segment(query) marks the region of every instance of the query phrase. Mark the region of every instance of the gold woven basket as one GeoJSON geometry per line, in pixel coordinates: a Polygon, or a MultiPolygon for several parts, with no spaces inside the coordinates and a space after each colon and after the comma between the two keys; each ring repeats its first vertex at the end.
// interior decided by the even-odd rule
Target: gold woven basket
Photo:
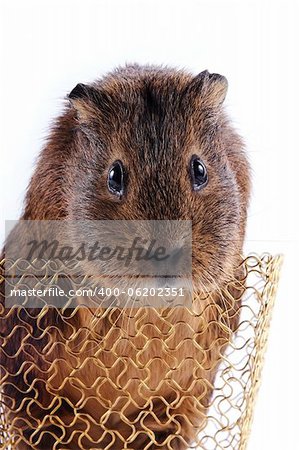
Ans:
{"type": "MultiPolygon", "coordinates": [[[[177,449],[192,448],[208,450],[244,450],[247,444],[252,418],[254,404],[260,380],[265,348],[281,263],[281,256],[250,254],[243,262],[243,279],[238,281],[239,296],[231,295],[231,285],[226,287],[225,302],[212,305],[205,301],[205,311],[213,307],[211,315],[203,314],[203,308],[181,310],[175,320],[172,310],[148,308],[131,310],[113,308],[99,309],[85,308],[90,326],[78,330],[74,325],[79,309],[56,309],[55,322],[47,323],[48,306],[30,314],[22,307],[7,309],[1,301],[0,328],[1,332],[0,413],[0,449],[114,449],[177,449]],[[208,365],[211,350],[217,353],[216,363],[208,365]],[[216,339],[205,343],[206,333],[213,334],[217,328],[216,339]],[[181,375],[189,373],[187,385],[180,384],[181,375]],[[176,353],[179,347],[183,356],[179,361],[176,353]],[[89,378],[81,378],[84,370],[88,370],[89,378]],[[183,434],[191,428],[195,430],[190,441],[190,433],[183,434]],[[65,325],[65,332],[61,332],[61,322],[65,325]],[[120,314],[123,326],[118,326],[120,314]],[[42,347],[37,344],[44,338],[42,347]],[[84,386],[82,379],[89,380],[84,386]],[[106,327],[103,333],[103,319],[106,327]]],[[[10,282],[2,276],[1,282],[10,282]]]]}

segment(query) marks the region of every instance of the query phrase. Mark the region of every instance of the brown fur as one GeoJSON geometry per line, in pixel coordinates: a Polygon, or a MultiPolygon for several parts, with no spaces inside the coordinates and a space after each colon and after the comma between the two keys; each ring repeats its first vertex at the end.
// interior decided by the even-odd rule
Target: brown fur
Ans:
{"type": "MultiPolygon", "coordinates": [[[[128,66],[117,70],[87,88],[85,96],[73,99],[55,123],[46,146],[42,152],[28,190],[23,218],[27,220],[104,219],[150,220],[157,219],[191,219],[193,235],[193,280],[198,293],[205,289],[215,291],[215,304],[204,311],[207,319],[219,316],[218,291],[235,272],[242,250],[249,193],[249,170],[241,139],[232,128],[223,108],[227,84],[223,76],[204,72],[195,77],[186,72],[156,67],[128,66]],[[116,199],[106,190],[107,170],[115,160],[122,160],[128,171],[128,188],[123,200],[116,199]],[[200,192],[192,191],[188,169],[192,154],[198,154],[206,164],[209,175],[209,184],[200,192]]],[[[173,352],[163,354],[163,340],[166,324],[155,310],[148,311],[146,319],[142,318],[142,310],[136,310],[132,319],[122,313],[121,321],[117,310],[103,313],[92,332],[84,330],[94,318],[91,310],[81,309],[72,317],[62,320],[58,311],[50,309],[36,327],[38,311],[20,309],[19,313],[11,311],[1,327],[4,338],[21,320],[25,327],[4,346],[5,354],[3,366],[15,372],[15,365],[31,358],[36,368],[25,376],[7,377],[5,391],[6,399],[15,398],[15,409],[21,404],[22,396],[9,382],[16,383],[21,391],[30,382],[36,387],[27,396],[38,392],[38,400],[30,412],[37,422],[51,410],[50,403],[58,392],[62,401],[56,412],[62,423],[45,420],[44,429],[50,432],[45,439],[38,435],[32,440],[33,431],[21,418],[17,424],[25,438],[37,443],[32,448],[40,449],[53,448],[52,435],[61,436],[63,423],[67,424],[67,445],[53,447],[75,449],[79,444],[86,448],[124,448],[120,437],[114,442],[109,434],[104,436],[99,425],[112,402],[118,402],[119,411],[107,416],[106,428],[118,431],[126,440],[132,432],[130,423],[134,422],[138,437],[127,446],[137,450],[150,447],[150,438],[143,430],[137,413],[148,408],[147,400],[154,394],[147,388],[138,394],[136,378],[147,381],[154,393],[172,405],[169,412],[161,399],[153,400],[153,411],[144,421],[163,448],[186,449],[195,437],[203,412],[208,405],[215,372],[227,334],[217,323],[211,323],[203,334],[199,328],[198,317],[184,309],[168,311],[168,321],[175,329],[171,344],[173,352]],[[78,385],[93,386],[88,392],[89,398],[80,411],[93,417],[87,437],[70,436],[79,424],[74,422],[73,406],[81,400],[78,385]],[[148,345],[147,360],[157,357],[150,371],[136,369],[139,348],[148,345]],[[15,354],[31,326],[39,339],[28,338],[27,352],[23,349],[17,358],[6,356],[15,354]],[[124,407],[120,392],[125,392],[135,400],[126,409],[127,421],[120,414],[124,407]],[[79,334],[69,344],[75,356],[72,361],[62,342],[75,331],[79,334]],[[172,385],[166,382],[167,366],[173,364],[173,357],[179,364],[173,374],[172,385]],[[105,350],[94,346],[94,336],[97,340],[105,338],[105,350]],[[140,333],[140,328],[150,321],[158,326],[140,333]],[[53,359],[61,357],[58,374],[54,372],[53,359]],[[166,414],[173,414],[176,419],[169,423],[166,414]],[[73,369],[79,363],[84,361],[83,369],[73,369]],[[95,383],[101,377],[108,377],[104,383],[95,383]],[[196,370],[198,383],[191,384],[196,370]],[[43,348],[51,349],[44,358],[43,348]],[[52,377],[47,388],[43,381],[52,377]],[[206,350],[207,358],[202,356],[201,348],[206,350]],[[162,354],[166,365],[160,363],[162,354]],[[176,382],[180,389],[172,389],[176,382]],[[195,399],[203,397],[199,405],[195,399]],[[49,332],[41,334],[47,326],[49,332]],[[193,329],[198,331],[196,340],[193,329]],[[57,332],[53,324],[62,330],[57,332]]],[[[228,325],[235,328],[237,318],[234,312],[228,325]]],[[[25,443],[18,448],[29,449],[25,443]]],[[[200,305],[198,315],[205,309],[200,305]]]]}

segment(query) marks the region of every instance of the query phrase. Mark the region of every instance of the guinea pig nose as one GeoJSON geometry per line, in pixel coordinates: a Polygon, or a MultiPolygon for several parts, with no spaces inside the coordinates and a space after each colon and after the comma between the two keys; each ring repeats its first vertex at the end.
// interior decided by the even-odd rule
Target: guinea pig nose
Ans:
{"type": "Polygon", "coordinates": [[[167,250],[166,251],[165,255],[162,259],[158,258],[153,258],[151,261],[153,268],[155,271],[154,275],[158,276],[162,275],[163,276],[167,275],[168,276],[175,276],[180,275],[183,269],[183,263],[185,251],[184,247],[175,247],[167,250]]]}
{"type": "Polygon", "coordinates": [[[169,256],[170,257],[169,262],[171,267],[176,268],[182,259],[184,254],[184,248],[182,247],[177,247],[173,249],[172,249],[169,256]]]}

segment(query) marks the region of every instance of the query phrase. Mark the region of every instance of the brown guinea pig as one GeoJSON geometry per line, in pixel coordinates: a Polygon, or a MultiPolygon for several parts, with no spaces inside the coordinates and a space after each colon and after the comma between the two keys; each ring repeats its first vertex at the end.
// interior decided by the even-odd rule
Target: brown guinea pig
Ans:
{"type": "MultiPolygon", "coordinates": [[[[199,317],[203,310],[208,323],[209,316],[217,319],[220,307],[227,307],[216,300],[222,288],[236,273],[242,251],[250,186],[249,168],[242,141],[232,127],[223,108],[228,83],[223,76],[205,71],[195,76],[182,71],[159,67],[131,65],[116,70],[91,85],[78,84],[69,95],[65,111],[55,122],[47,144],[41,154],[27,193],[23,220],[192,220],[192,274],[195,293],[214,292],[214,309],[198,306],[197,313],[182,309],[126,312],[111,308],[96,314],[89,308],[81,308],[65,316],[56,308],[40,311],[19,308],[2,320],[1,333],[5,338],[21,323],[20,332],[4,342],[3,385],[7,420],[13,424],[17,449],[85,449],[89,448],[108,449],[187,449],[195,440],[211,396],[213,380],[225,337],[224,332],[215,322],[203,331],[199,317]]],[[[234,329],[237,314],[228,325],[234,329]]]]}

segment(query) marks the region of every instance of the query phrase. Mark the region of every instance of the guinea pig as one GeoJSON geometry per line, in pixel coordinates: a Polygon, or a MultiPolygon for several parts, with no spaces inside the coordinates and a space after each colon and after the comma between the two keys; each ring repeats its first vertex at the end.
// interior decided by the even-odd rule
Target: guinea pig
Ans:
{"type": "Polygon", "coordinates": [[[1,377],[6,419],[12,426],[16,448],[25,450],[34,449],[187,449],[195,442],[211,398],[214,378],[229,331],[233,331],[238,320],[237,313],[233,310],[224,330],[217,322],[221,311],[229,309],[220,293],[230,279],[236,277],[242,251],[250,189],[250,170],[242,140],[231,125],[223,106],[227,90],[226,77],[205,71],[195,76],[184,71],[161,67],[130,65],[117,69],[92,84],[79,84],[69,93],[64,111],[54,124],[29,185],[22,220],[192,220],[192,281],[196,297],[209,292],[213,301],[198,303],[193,311],[187,308],[121,310],[112,307],[95,311],[88,307],[61,311],[57,308],[46,308],[42,311],[23,307],[13,308],[9,313],[2,307],[1,331],[3,354],[1,377]],[[202,315],[208,325],[203,326],[202,315]]]}

